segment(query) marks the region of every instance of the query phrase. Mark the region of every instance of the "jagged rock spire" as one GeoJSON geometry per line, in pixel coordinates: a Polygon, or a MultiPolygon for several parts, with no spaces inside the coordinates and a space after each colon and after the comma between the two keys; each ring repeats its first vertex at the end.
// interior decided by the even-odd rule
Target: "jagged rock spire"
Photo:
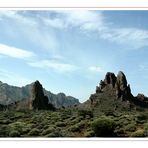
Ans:
{"type": "Polygon", "coordinates": [[[39,81],[38,80],[34,82],[32,90],[32,100],[33,98],[32,104],[32,108],[35,109],[39,110],[42,109],[49,109],[49,106],[52,110],[54,108],[51,103],[50,105],[48,102],[48,97],[46,96],[44,96],[43,88],[39,81]]]}
{"type": "Polygon", "coordinates": [[[127,82],[126,77],[122,71],[119,71],[117,77],[117,83],[119,86],[121,90],[122,90],[126,89],[127,85],[127,82]]]}
{"type": "Polygon", "coordinates": [[[117,75],[117,78],[114,73],[110,72],[107,72],[106,76],[105,77],[104,81],[101,80],[99,85],[100,86],[96,88],[96,93],[98,93],[102,91],[102,92],[107,90],[108,89],[114,89],[116,93],[117,98],[121,98],[120,97],[124,99],[125,98],[130,97],[132,95],[131,92],[130,86],[131,85],[127,84],[127,80],[125,74],[121,71],[119,71],[117,75]]]}
{"type": "Polygon", "coordinates": [[[104,83],[107,84],[111,84],[114,88],[116,81],[116,77],[114,73],[108,72],[107,73],[105,77],[104,83]]]}

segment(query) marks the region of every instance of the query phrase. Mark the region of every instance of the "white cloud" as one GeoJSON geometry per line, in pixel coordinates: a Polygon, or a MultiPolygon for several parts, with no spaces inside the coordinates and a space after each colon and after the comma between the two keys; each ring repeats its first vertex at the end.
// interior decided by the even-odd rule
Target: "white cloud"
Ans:
{"type": "Polygon", "coordinates": [[[54,18],[48,17],[49,18],[41,17],[41,18],[45,24],[51,27],[57,28],[60,29],[75,27],[77,27],[81,29],[81,30],[90,31],[100,30],[104,27],[102,23],[104,18],[101,12],[101,11],[96,13],[95,11],[81,10],[67,10],[62,11],[55,11],[56,15],[54,18]]]}
{"type": "MultiPolygon", "coordinates": [[[[107,16],[104,16],[103,11],[75,10],[63,10],[61,11],[49,11],[50,13],[54,13],[54,15],[44,15],[44,13],[36,13],[36,15],[33,14],[33,17],[26,13],[26,15],[23,14],[23,11],[10,11],[2,11],[0,12],[0,16],[1,20],[4,17],[10,18],[14,20],[19,24],[22,24],[17,28],[23,32],[24,36],[27,36],[29,40],[30,40],[34,43],[38,43],[40,45],[45,49],[53,54],[57,54],[58,50],[60,46],[60,43],[53,29],[64,29],[64,28],[68,29],[73,27],[77,27],[78,28],[83,32],[91,33],[95,33],[101,38],[108,41],[116,44],[125,46],[126,49],[138,49],[143,47],[148,46],[148,30],[147,30],[136,28],[128,27],[130,28],[120,27],[115,27],[112,22],[107,21],[107,16]],[[48,27],[50,29],[42,29],[48,27]],[[39,27],[43,25],[43,27],[41,28],[39,27]],[[40,23],[42,22],[43,24],[40,23]]],[[[34,13],[36,12],[31,12],[34,13]]]]}
{"type": "Polygon", "coordinates": [[[42,17],[44,23],[49,26],[54,28],[63,29],[64,27],[64,23],[62,19],[58,18],[51,19],[47,18],[45,18],[43,19],[42,17]]]}
{"type": "Polygon", "coordinates": [[[2,81],[4,83],[8,83],[9,85],[20,86],[25,86],[25,85],[30,83],[33,81],[20,75],[12,72],[6,71],[8,70],[0,69],[0,81],[2,81]],[[15,78],[17,78],[17,82],[16,79],[15,78]]]}
{"type": "Polygon", "coordinates": [[[28,63],[30,66],[44,69],[49,69],[53,70],[57,72],[63,73],[67,72],[71,72],[76,70],[79,68],[77,66],[70,64],[57,62],[52,60],[43,60],[41,61],[28,63]]]}
{"type": "Polygon", "coordinates": [[[146,30],[139,29],[135,28],[117,28],[109,29],[109,28],[104,32],[102,32],[101,36],[102,38],[118,44],[121,44],[127,46],[127,48],[133,49],[137,49],[145,46],[148,46],[148,41],[147,43],[148,37],[148,31],[146,30]]]}
{"type": "MultiPolygon", "coordinates": [[[[40,50],[48,52],[51,54],[57,54],[59,46],[59,43],[55,33],[50,26],[50,28],[48,28],[43,24],[42,24],[41,20],[38,16],[37,14],[38,11],[31,12],[27,11],[19,11],[13,10],[11,11],[0,11],[0,17],[4,22],[9,20],[13,25],[7,26],[6,30],[7,36],[14,38],[15,37],[19,36],[23,36],[25,40],[30,42],[33,44],[37,45],[40,50]],[[16,34],[14,33],[15,31],[16,33],[16,34]]],[[[56,21],[55,23],[57,24],[56,21]]],[[[42,18],[42,15],[41,16],[42,18]]]]}
{"type": "Polygon", "coordinates": [[[90,71],[95,72],[104,72],[102,68],[98,66],[90,66],[89,69],[90,71]]]}
{"type": "Polygon", "coordinates": [[[32,54],[32,52],[17,48],[11,46],[3,45],[5,44],[0,44],[0,55],[8,56],[13,58],[24,59],[31,58],[35,56],[33,52],[32,54]]]}
{"type": "Polygon", "coordinates": [[[64,14],[65,20],[65,24],[72,26],[76,26],[81,28],[81,29],[94,31],[95,30],[103,27],[103,23],[102,25],[103,19],[102,14],[98,12],[97,14],[95,11],[81,10],[75,10],[73,11],[66,11],[62,13],[60,10],[60,13],[64,14]]]}
{"type": "Polygon", "coordinates": [[[130,28],[120,27],[114,27],[113,22],[108,22],[106,17],[103,15],[102,11],[98,11],[80,10],[71,10],[69,11],[56,11],[58,14],[54,20],[50,20],[50,18],[49,17],[50,22],[54,22],[53,23],[49,25],[53,26],[56,25],[55,27],[59,28],[59,29],[71,27],[77,27],[81,29],[82,31],[86,32],[95,32],[101,38],[108,41],[116,44],[123,45],[127,48],[125,49],[137,49],[141,48],[145,46],[148,46],[148,41],[147,43],[148,37],[148,30],[141,30],[143,29],[128,27],[130,28]],[[57,24],[55,23],[58,22],[57,24]],[[58,23],[58,27],[57,25],[58,23]]]}
{"type": "Polygon", "coordinates": [[[54,27],[60,29],[66,28],[77,27],[82,31],[87,32],[95,32],[101,38],[110,42],[115,43],[120,45],[124,45],[127,49],[137,49],[141,48],[145,46],[148,46],[148,41],[147,43],[148,37],[148,30],[141,30],[143,29],[128,27],[130,28],[120,27],[114,27],[113,23],[112,22],[108,22],[106,17],[103,15],[102,11],[98,11],[80,10],[72,10],[68,11],[56,11],[57,15],[58,14],[54,19],[52,18],[45,19],[49,23],[44,23],[52,27],[54,27]]]}
{"type": "Polygon", "coordinates": [[[142,71],[148,71],[148,63],[143,63],[139,65],[139,70],[142,71]]]}
{"type": "MultiPolygon", "coordinates": [[[[9,10],[7,11],[0,11],[0,17],[2,21],[5,17],[6,17],[13,20],[17,21],[17,23],[21,23],[22,25],[22,23],[30,26],[34,26],[38,24],[37,23],[34,19],[27,17],[24,16],[18,13],[20,12],[16,10],[9,10]]],[[[23,11],[21,11],[22,13],[23,15],[23,11]]]]}

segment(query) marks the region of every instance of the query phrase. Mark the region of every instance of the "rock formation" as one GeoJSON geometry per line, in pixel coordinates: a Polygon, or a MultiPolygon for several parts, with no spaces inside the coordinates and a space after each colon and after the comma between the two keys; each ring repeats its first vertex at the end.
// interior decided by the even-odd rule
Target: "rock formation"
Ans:
{"type": "Polygon", "coordinates": [[[99,84],[99,88],[97,85],[96,92],[96,93],[100,93],[105,91],[109,89],[111,90],[115,90],[116,94],[116,97],[119,98],[125,99],[127,98],[131,98],[132,96],[131,91],[129,83],[128,85],[127,82],[126,77],[123,72],[119,71],[118,76],[117,74],[117,78],[114,73],[108,72],[107,73],[103,82],[102,79],[99,84]]]}
{"type": "Polygon", "coordinates": [[[31,104],[30,103],[30,108],[37,110],[45,110],[49,109],[52,110],[54,109],[54,105],[53,107],[51,103],[49,106],[48,97],[44,95],[43,88],[39,81],[36,81],[33,86],[32,91],[32,97],[30,102],[31,104]]]}
{"type": "MultiPolygon", "coordinates": [[[[99,86],[96,87],[96,93],[91,95],[89,101],[90,103],[92,108],[97,107],[98,107],[100,111],[106,110],[108,109],[113,111],[118,110],[128,110],[140,108],[148,108],[148,98],[141,94],[138,94],[135,98],[132,94],[131,91],[130,86],[127,82],[127,81],[126,77],[122,71],[119,71],[116,77],[115,74],[110,72],[107,72],[105,79],[100,81],[99,86]]],[[[88,102],[87,100],[87,102],[86,105],[88,102]]]]}
{"type": "MultiPolygon", "coordinates": [[[[33,97],[32,93],[32,89],[35,83],[34,82],[23,87],[18,87],[9,85],[0,81],[0,104],[3,106],[14,106],[14,104],[18,104],[15,102],[19,102],[20,103],[22,108],[25,108],[26,104],[28,104],[29,103],[31,98],[33,97]]],[[[61,98],[61,93],[57,94],[53,94],[52,92],[48,91],[47,90],[43,88],[43,91],[44,95],[48,97],[48,99],[49,103],[53,104],[56,108],[61,108],[63,106],[65,107],[77,105],[79,104],[79,100],[71,96],[67,96],[64,94],[61,98]]],[[[18,108],[20,108],[19,105],[18,108]]]]}

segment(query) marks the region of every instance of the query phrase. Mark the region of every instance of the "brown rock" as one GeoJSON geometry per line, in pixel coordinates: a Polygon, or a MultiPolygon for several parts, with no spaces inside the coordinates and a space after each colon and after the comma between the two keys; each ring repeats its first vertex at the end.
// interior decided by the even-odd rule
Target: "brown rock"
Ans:
{"type": "Polygon", "coordinates": [[[48,103],[48,97],[46,96],[44,96],[43,88],[39,81],[36,81],[33,86],[32,91],[32,99],[31,103],[32,109],[42,110],[43,108],[43,110],[46,109],[52,109],[54,108],[53,105],[48,103]]]}
{"type": "Polygon", "coordinates": [[[116,82],[120,89],[120,90],[124,91],[127,87],[127,82],[126,77],[123,72],[119,71],[118,75],[117,76],[117,82],[116,82]]]}
{"type": "Polygon", "coordinates": [[[114,73],[108,72],[107,73],[105,77],[104,83],[107,84],[111,84],[113,88],[114,88],[116,81],[116,77],[114,73]]]}

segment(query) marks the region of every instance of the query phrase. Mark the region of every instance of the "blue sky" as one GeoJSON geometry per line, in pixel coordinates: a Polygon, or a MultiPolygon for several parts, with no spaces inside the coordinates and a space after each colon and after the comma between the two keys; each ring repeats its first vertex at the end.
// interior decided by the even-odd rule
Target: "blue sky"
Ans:
{"type": "Polygon", "coordinates": [[[131,87],[133,94],[142,93],[148,96],[148,62],[147,58],[148,54],[148,11],[118,11],[120,10],[113,11],[105,10],[107,11],[94,10],[61,10],[53,11],[49,10],[43,11],[14,11],[7,11],[1,10],[0,13],[0,80],[9,84],[19,86],[23,86],[36,80],[39,80],[46,89],[54,93],[64,92],[66,95],[70,95],[78,98],[82,102],[88,99],[90,95],[95,92],[95,88],[108,71],[113,72],[117,74],[120,70],[124,72],[131,87]]]}

